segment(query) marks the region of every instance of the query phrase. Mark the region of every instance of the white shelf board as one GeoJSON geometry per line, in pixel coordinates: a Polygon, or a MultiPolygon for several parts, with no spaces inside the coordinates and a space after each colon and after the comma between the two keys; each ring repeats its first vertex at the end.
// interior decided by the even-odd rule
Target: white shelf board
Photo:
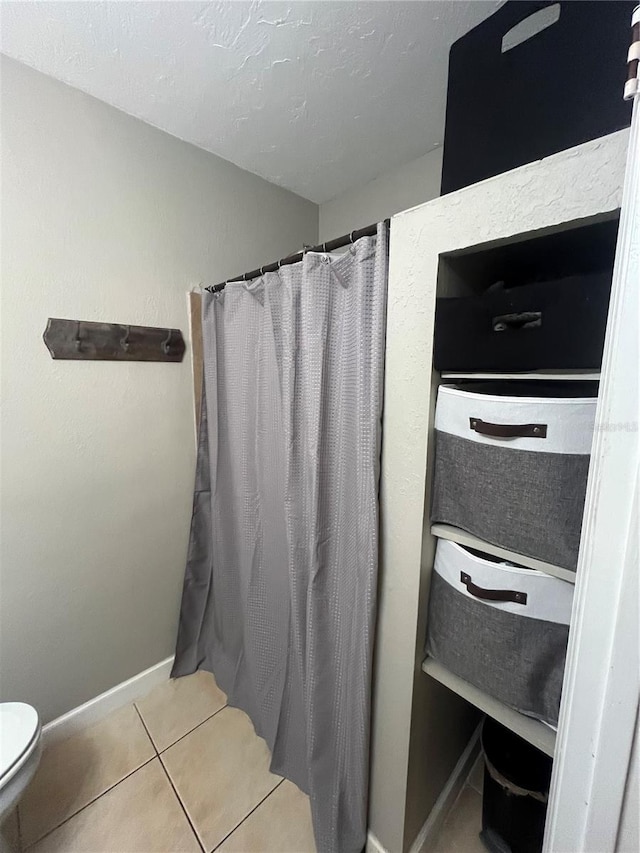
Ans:
{"type": "Polygon", "coordinates": [[[481,551],[531,569],[541,571],[575,585],[576,573],[568,569],[561,567],[505,549],[487,542],[461,529],[451,525],[437,523],[432,525],[430,531],[433,536],[455,542],[461,545],[481,551]]]}
{"type": "Polygon", "coordinates": [[[451,672],[441,664],[430,658],[426,658],[422,665],[423,671],[442,684],[549,756],[553,757],[555,748],[556,732],[549,726],[535,719],[526,716],[500,702],[451,672]]]}
{"type": "Polygon", "coordinates": [[[547,370],[539,371],[514,373],[490,372],[470,372],[442,371],[441,376],[441,381],[474,379],[491,380],[556,380],[573,381],[577,380],[586,381],[600,381],[600,371],[575,370],[571,371],[547,370]]]}

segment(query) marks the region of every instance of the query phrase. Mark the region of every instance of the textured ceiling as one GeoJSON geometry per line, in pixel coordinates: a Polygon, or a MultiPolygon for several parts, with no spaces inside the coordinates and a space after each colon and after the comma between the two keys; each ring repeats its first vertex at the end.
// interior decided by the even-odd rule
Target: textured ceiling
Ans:
{"type": "Polygon", "coordinates": [[[464,2],[338,2],[281,2],[277,0],[214,2],[5,2],[1,3],[2,52],[315,202],[322,202],[441,145],[443,134],[449,44],[498,8],[497,0],[464,2]]]}

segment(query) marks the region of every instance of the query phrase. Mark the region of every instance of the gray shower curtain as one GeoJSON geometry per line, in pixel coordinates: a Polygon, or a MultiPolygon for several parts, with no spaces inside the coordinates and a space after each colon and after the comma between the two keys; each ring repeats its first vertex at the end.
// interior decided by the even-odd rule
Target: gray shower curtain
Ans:
{"type": "Polygon", "coordinates": [[[303,260],[246,284],[229,284],[220,294],[203,293],[204,387],[192,523],[173,678],[202,669],[212,671],[230,704],[245,710],[272,751],[272,771],[288,778],[309,794],[318,853],[360,853],[366,840],[371,673],[378,558],[378,492],[387,273],[387,228],[380,224],[376,237],[361,238],[339,257],[308,252],[303,260]]]}

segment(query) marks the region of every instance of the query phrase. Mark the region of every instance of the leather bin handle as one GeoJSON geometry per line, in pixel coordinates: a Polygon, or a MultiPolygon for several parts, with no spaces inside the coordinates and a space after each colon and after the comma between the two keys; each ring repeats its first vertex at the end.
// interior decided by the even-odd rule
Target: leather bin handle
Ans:
{"type": "Polygon", "coordinates": [[[522,312],[505,314],[492,317],[492,332],[498,332],[524,330],[539,328],[542,326],[542,312],[538,311],[526,311],[522,312]]]}
{"type": "Polygon", "coordinates": [[[527,594],[521,591],[509,590],[484,589],[474,584],[470,575],[464,572],[460,572],[460,581],[471,595],[479,599],[504,602],[511,602],[523,605],[527,605],[527,594]]]}
{"type": "Polygon", "coordinates": [[[524,437],[539,438],[543,439],[547,437],[547,424],[497,424],[483,421],[482,419],[475,417],[470,417],[470,429],[480,434],[500,438],[511,438],[524,437]]]}

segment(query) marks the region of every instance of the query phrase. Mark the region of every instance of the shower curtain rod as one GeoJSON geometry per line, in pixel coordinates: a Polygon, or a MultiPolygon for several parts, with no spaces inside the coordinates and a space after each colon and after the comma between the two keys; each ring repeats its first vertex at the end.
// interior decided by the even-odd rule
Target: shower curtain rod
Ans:
{"type": "MultiPolygon", "coordinates": [[[[213,293],[221,292],[228,283],[245,282],[255,279],[267,272],[275,272],[282,266],[296,263],[302,260],[305,254],[309,252],[329,252],[343,247],[365,236],[375,236],[379,224],[375,223],[364,228],[353,231],[345,235],[312,247],[305,247],[303,251],[289,256],[276,262],[273,262],[239,276],[212,286],[205,287],[204,290],[213,293]]],[[[388,227],[391,219],[385,219],[384,224],[388,227]]]]}

